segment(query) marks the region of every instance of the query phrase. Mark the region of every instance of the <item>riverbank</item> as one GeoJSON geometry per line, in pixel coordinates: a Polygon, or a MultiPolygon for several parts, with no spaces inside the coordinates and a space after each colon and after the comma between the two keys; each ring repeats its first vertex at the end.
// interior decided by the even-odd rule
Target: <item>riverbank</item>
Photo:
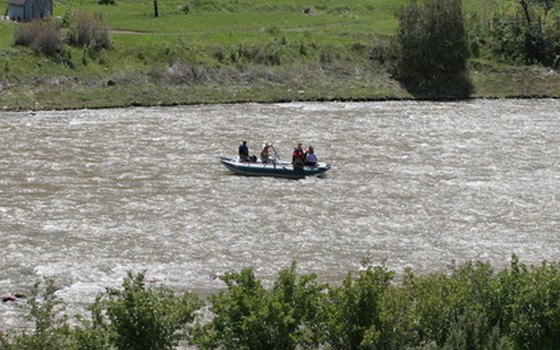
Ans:
{"type": "MultiPolygon", "coordinates": [[[[198,70],[198,80],[167,72],[159,74],[116,74],[94,77],[80,77],[68,75],[32,76],[22,80],[8,78],[2,81],[0,107],[3,111],[40,110],[88,109],[140,106],[166,106],[199,104],[266,103],[301,101],[364,101],[424,99],[428,96],[416,96],[405,90],[396,80],[392,79],[385,67],[340,66],[335,65],[303,65],[290,71],[287,67],[276,67],[226,68],[210,70],[201,66],[182,68],[184,76],[198,70]]],[[[487,65],[476,63],[470,66],[470,75],[474,88],[474,94],[468,98],[560,98],[560,73],[538,66],[520,67],[487,65]]],[[[441,96],[442,101],[448,97],[441,96]]]]}
{"type": "MultiPolygon", "coordinates": [[[[61,38],[71,32],[75,14],[96,14],[97,24],[108,34],[109,47],[96,50],[65,43],[61,51],[53,55],[37,53],[27,46],[13,46],[16,23],[0,21],[0,111],[99,108],[257,102],[266,103],[293,101],[365,101],[422,99],[435,97],[418,95],[406,90],[392,75],[396,54],[394,37],[398,24],[395,14],[407,2],[383,0],[372,6],[368,1],[357,1],[350,4],[340,0],[308,7],[286,1],[225,1],[220,3],[171,1],[160,4],[159,15],[154,17],[152,4],[128,0],[121,0],[112,6],[105,6],[83,0],[66,0],[56,6],[54,16],[61,38]]],[[[469,62],[469,75],[473,85],[473,94],[464,98],[560,97],[560,74],[542,66],[508,65],[482,59],[474,59],[469,62]]],[[[490,17],[494,8],[503,0],[489,1],[469,0],[464,2],[465,14],[490,17]]]]}

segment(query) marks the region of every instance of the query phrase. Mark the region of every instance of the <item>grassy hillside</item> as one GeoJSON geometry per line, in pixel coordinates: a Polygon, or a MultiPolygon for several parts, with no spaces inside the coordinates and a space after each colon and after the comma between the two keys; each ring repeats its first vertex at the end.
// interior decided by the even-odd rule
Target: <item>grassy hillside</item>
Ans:
{"type": "MultiPolygon", "coordinates": [[[[158,0],[159,17],[154,16],[153,0],[116,0],[116,5],[100,5],[94,0],[56,0],[54,14],[60,24],[65,22],[78,10],[102,15],[110,29],[111,48],[93,54],[86,49],[64,46],[64,59],[36,54],[29,48],[12,46],[14,23],[0,22],[0,108],[13,109],[75,108],[138,105],[202,103],[253,101],[408,98],[413,97],[390,77],[389,61],[394,52],[390,39],[397,27],[396,12],[408,0],[321,0],[310,2],[291,0],[158,0]]],[[[558,77],[541,68],[528,69],[500,65],[490,62],[473,62],[472,78],[476,89],[475,96],[497,97],[523,95],[558,95],[560,84],[558,77]]],[[[507,0],[463,0],[466,13],[477,12],[483,16],[507,0]]]]}

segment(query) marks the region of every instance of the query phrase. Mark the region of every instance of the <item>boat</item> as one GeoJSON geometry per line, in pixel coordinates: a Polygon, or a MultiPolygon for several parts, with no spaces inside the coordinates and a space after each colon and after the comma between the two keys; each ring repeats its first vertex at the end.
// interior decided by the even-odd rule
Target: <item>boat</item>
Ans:
{"type": "Polygon", "coordinates": [[[304,178],[307,176],[320,176],[330,169],[330,165],[327,163],[319,163],[315,166],[294,167],[291,162],[276,160],[268,163],[264,163],[260,161],[252,162],[243,162],[237,157],[231,157],[221,156],[219,161],[227,168],[236,174],[248,176],[266,176],[282,178],[299,179],[304,178]]]}

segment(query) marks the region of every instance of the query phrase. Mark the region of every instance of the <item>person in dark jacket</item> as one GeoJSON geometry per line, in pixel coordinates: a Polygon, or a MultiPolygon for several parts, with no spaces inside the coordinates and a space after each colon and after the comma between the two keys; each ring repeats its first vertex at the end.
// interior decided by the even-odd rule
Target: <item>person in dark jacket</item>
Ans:
{"type": "Polygon", "coordinates": [[[250,160],[249,153],[249,149],[247,145],[247,141],[242,141],[242,142],[239,147],[239,158],[241,162],[249,162],[250,160]]]}

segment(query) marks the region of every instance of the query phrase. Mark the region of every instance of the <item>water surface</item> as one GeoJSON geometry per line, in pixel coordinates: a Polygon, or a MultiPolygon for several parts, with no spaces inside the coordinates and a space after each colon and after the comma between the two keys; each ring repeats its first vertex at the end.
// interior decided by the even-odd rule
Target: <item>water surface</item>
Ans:
{"type": "MultiPolygon", "coordinates": [[[[478,101],[453,103],[407,102],[367,103],[299,103],[268,105],[237,105],[38,112],[34,113],[0,113],[0,294],[24,290],[41,276],[54,277],[62,288],[60,295],[71,304],[89,302],[107,286],[118,287],[127,271],[146,271],[148,278],[179,290],[190,289],[204,294],[224,287],[220,281],[210,278],[211,274],[253,266],[258,276],[268,282],[294,259],[305,273],[315,272],[326,281],[340,281],[348,271],[355,271],[365,256],[377,263],[386,259],[386,265],[397,272],[409,266],[420,272],[442,271],[453,261],[480,259],[502,267],[514,252],[525,262],[557,261],[560,250],[560,100],[534,100],[478,101]],[[272,142],[283,158],[288,158],[295,143],[313,144],[320,159],[333,165],[326,177],[301,180],[238,177],[218,163],[216,156],[235,154],[241,140],[248,139],[251,152],[256,154],[264,142],[272,142]]],[[[0,322],[12,322],[12,306],[0,305],[0,322]]]]}

